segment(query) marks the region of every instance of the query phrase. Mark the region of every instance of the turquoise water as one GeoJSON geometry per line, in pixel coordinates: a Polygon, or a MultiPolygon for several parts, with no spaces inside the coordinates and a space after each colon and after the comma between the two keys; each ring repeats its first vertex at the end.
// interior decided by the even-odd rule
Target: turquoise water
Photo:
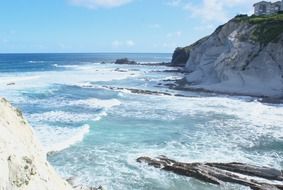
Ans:
{"type": "Polygon", "coordinates": [[[176,160],[192,162],[228,162],[235,161],[274,167],[279,169],[283,169],[283,105],[263,104],[250,97],[239,97],[219,96],[170,90],[159,84],[170,79],[177,79],[183,76],[178,73],[162,71],[174,69],[166,66],[116,65],[111,63],[117,58],[126,57],[143,62],[166,62],[170,60],[170,54],[19,54],[17,55],[0,55],[0,95],[5,97],[21,109],[33,127],[46,152],[52,152],[48,158],[57,171],[64,177],[76,176],[76,181],[90,186],[97,186],[101,185],[110,190],[130,190],[135,189],[156,190],[188,190],[248,189],[243,187],[227,184],[221,187],[207,184],[191,179],[160,171],[135,162],[139,156],[153,156],[165,155],[176,160]],[[127,90],[112,90],[106,87],[132,88],[166,92],[174,94],[183,94],[189,97],[158,95],[135,94],[127,90]],[[7,84],[14,81],[15,85],[7,86],[7,84]]]}

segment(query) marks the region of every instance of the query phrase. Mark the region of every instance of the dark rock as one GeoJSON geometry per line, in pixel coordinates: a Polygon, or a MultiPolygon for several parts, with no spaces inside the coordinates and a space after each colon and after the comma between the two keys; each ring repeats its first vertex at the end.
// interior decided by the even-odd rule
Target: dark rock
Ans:
{"type": "Polygon", "coordinates": [[[103,87],[111,90],[122,91],[120,90],[125,90],[129,91],[134,94],[152,95],[161,95],[172,96],[174,95],[168,92],[155,91],[143,89],[126,88],[117,87],[107,86],[103,86],[103,87]]]}
{"type": "Polygon", "coordinates": [[[128,58],[124,58],[120,59],[117,59],[115,62],[115,64],[137,64],[137,62],[129,60],[128,58]]]}
{"type": "Polygon", "coordinates": [[[149,157],[141,157],[136,160],[140,163],[145,163],[156,168],[158,168],[165,171],[172,172],[179,175],[190,177],[192,177],[201,181],[213,184],[220,185],[226,182],[238,184],[249,187],[254,190],[279,190],[283,189],[283,183],[282,185],[283,178],[282,171],[271,168],[254,166],[252,165],[240,163],[188,163],[178,162],[168,158],[164,156],[161,156],[154,159],[149,157]],[[261,178],[261,181],[257,181],[257,180],[250,177],[256,177],[261,178]],[[262,182],[263,179],[266,182],[262,182]],[[275,180],[278,183],[274,183],[275,180]]]}
{"type": "Polygon", "coordinates": [[[72,186],[76,185],[74,184],[75,182],[74,183],[75,179],[74,177],[71,177],[65,180],[72,186]]]}
{"type": "Polygon", "coordinates": [[[254,176],[263,178],[271,180],[274,180],[283,181],[283,178],[282,171],[272,168],[264,167],[260,167],[246,164],[240,163],[207,163],[207,165],[213,167],[221,169],[246,175],[254,176]]]}
{"type": "MultiPolygon", "coordinates": [[[[161,72],[174,73],[183,73],[184,74],[191,73],[187,71],[183,68],[178,68],[180,69],[173,70],[169,70],[159,71],[161,72]]],[[[177,67],[177,65],[173,66],[176,67],[177,67]]]]}
{"type": "Polygon", "coordinates": [[[13,82],[9,83],[7,83],[7,86],[15,85],[15,83],[13,82]]]}
{"type": "Polygon", "coordinates": [[[73,190],[103,190],[105,189],[101,186],[97,187],[98,188],[94,187],[89,187],[82,185],[77,185],[76,183],[76,179],[75,177],[71,177],[65,180],[75,189],[73,190]]]}
{"type": "Polygon", "coordinates": [[[174,52],[172,58],[171,62],[171,66],[184,67],[185,67],[186,64],[190,57],[190,54],[193,49],[203,42],[209,38],[207,37],[205,37],[201,39],[189,46],[183,47],[177,47],[174,52]]]}
{"type": "Polygon", "coordinates": [[[183,67],[185,66],[187,61],[188,61],[190,53],[189,49],[190,49],[189,47],[181,48],[182,47],[177,47],[174,52],[172,58],[171,65],[174,66],[178,66],[183,67]]]}
{"type": "Polygon", "coordinates": [[[161,62],[159,63],[137,63],[140,65],[153,66],[171,66],[170,63],[166,62],[161,62]]]}
{"type": "Polygon", "coordinates": [[[129,72],[127,70],[119,69],[121,68],[116,68],[115,71],[118,72],[129,72]]]}

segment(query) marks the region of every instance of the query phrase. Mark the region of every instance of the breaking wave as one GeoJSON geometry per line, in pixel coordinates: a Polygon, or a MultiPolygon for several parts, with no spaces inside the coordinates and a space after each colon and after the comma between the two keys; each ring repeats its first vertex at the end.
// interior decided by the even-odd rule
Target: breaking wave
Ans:
{"type": "Polygon", "coordinates": [[[88,134],[90,130],[90,126],[86,124],[82,126],[77,128],[59,127],[46,126],[36,127],[34,129],[40,140],[43,145],[44,149],[46,153],[55,152],[61,151],[68,148],[73,145],[83,140],[86,134],[88,134]]]}

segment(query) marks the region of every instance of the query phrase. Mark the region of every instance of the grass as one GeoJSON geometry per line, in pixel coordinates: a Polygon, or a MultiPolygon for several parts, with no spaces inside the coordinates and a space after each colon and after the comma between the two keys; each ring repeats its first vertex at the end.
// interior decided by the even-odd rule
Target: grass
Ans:
{"type": "Polygon", "coordinates": [[[261,24],[265,22],[283,22],[283,13],[277,13],[279,14],[267,15],[258,16],[252,15],[254,16],[241,15],[237,15],[234,19],[235,21],[242,22],[249,22],[251,24],[261,24]]]}
{"type": "Polygon", "coordinates": [[[268,16],[253,16],[249,17],[248,21],[250,22],[248,23],[255,24],[261,24],[267,22],[283,22],[283,13],[279,13],[281,14],[276,14],[268,16]]]}
{"type": "Polygon", "coordinates": [[[271,42],[278,42],[279,38],[279,37],[283,32],[283,23],[279,23],[273,22],[275,23],[264,23],[257,27],[256,29],[253,33],[253,40],[256,41],[260,42],[261,44],[266,45],[271,42]]]}
{"type": "Polygon", "coordinates": [[[271,42],[277,42],[279,38],[279,37],[283,32],[283,13],[278,13],[280,14],[276,14],[267,16],[254,16],[240,15],[236,16],[234,20],[240,22],[248,23],[254,25],[256,25],[255,29],[252,34],[252,40],[256,42],[260,42],[262,46],[266,45],[271,42]]]}

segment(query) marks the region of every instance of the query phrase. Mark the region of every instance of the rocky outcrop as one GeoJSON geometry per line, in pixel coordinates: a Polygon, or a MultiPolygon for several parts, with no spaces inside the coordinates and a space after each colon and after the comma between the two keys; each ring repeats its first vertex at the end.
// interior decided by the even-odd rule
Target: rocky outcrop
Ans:
{"type": "Polygon", "coordinates": [[[31,128],[23,117],[21,112],[13,107],[4,99],[0,97],[0,172],[0,189],[3,190],[71,190],[72,188],[68,183],[60,178],[46,160],[46,156],[34,135],[31,128]]]}
{"type": "Polygon", "coordinates": [[[74,189],[75,190],[106,190],[101,186],[97,187],[99,188],[85,186],[80,184],[81,183],[78,183],[75,177],[71,177],[66,180],[74,189]]]}
{"type": "Polygon", "coordinates": [[[189,46],[187,47],[183,47],[185,48],[179,47],[177,47],[174,52],[172,58],[171,65],[174,66],[184,67],[186,64],[186,63],[188,60],[190,52],[189,50],[189,46]]]}
{"type": "Polygon", "coordinates": [[[159,168],[165,171],[172,172],[179,175],[196,178],[201,181],[209,183],[218,185],[222,185],[226,182],[233,183],[249,187],[254,190],[283,190],[283,176],[282,171],[273,168],[263,167],[240,163],[188,163],[178,162],[174,160],[168,158],[164,156],[161,156],[156,158],[144,157],[139,157],[136,162],[145,163],[156,168],[159,168]]]}
{"type": "Polygon", "coordinates": [[[117,59],[115,62],[115,64],[137,64],[137,62],[129,60],[128,58],[124,58],[120,59],[117,59]]]}
{"type": "Polygon", "coordinates": [[[186,63],[185,68],[189,73],[186,77],[188,88],[202,89],[215,92],[229,93],[256,96],[275,97],[279,98],[283,97],[283,14],[264,17],[250,17],[242,15],[238,16],[231,20],[226,24],[217,28],[215,32],[209,36],[194,44],[189,48],[188,59],[186,63]]]}
{"type": "Polygon", "coordinates": [[[192,49],[205,40],[206,40],[207,37],[204,38],[189,46],[185,47],[177,47],[174,52],[172,58],[171,62],[171,66],[182,67],[184,67],[186,64],[190,56],[190,53],[192,49]]]}

